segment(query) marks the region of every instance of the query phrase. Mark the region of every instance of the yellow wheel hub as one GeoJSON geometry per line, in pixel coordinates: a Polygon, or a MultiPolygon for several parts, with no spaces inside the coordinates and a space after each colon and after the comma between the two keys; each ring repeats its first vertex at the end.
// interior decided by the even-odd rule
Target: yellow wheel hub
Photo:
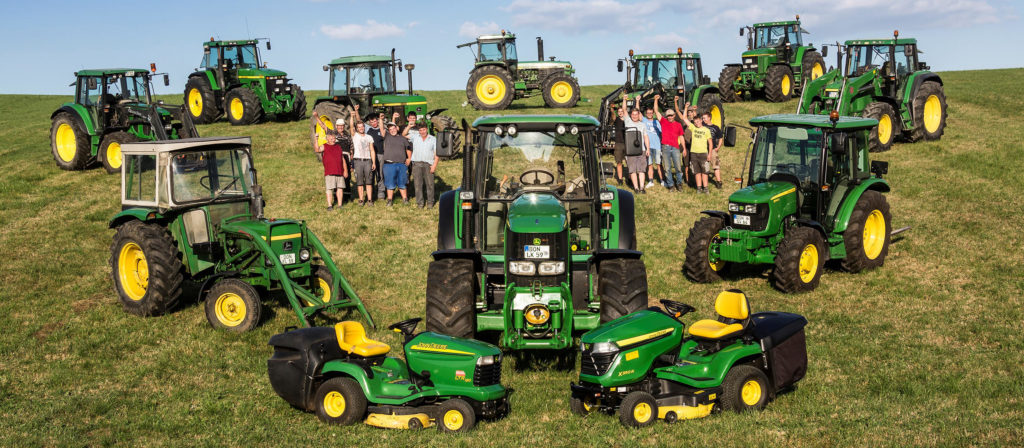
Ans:
{"type": "Polygon", "coordinates": [[[506,86],[503,80],[498,75],[487,75],[478,80],[475,88],[476,96],[482,103],[490,105],[498,104],[506,97],[506,86]]]}
{"type": "Polygon", "coordinates": [[[782,79],[780,84],[781,90],[783,95],[789,95],[791,91],[792,86],[790,77],[788,75],[784,75],[782,79]]]}
{"type": "Polygon", "coordinates": [[[749,406],[754,406],[761,401],[762,393],[762,388],[759,382],[755,380],[749,380],[742,385],[741,392],[741,399],[743,403],[749,406]]]}
{"type": "Polygon", "coordinates": [[[721,109],[716,105],[710,107],[710,112],[712,124],[714,124],[724,131],[724,126],[721,109]]]}
{"type": "Polygon", "coordinates": [[[573,88],[568,82],[560,81],[552,85],[550,90],[550,94],[553,100],[557,103],[563,104],[569,102],[573,95],[573,88]]]}
{"type": "Polygon", "coordinates": [[[653,416],[653,410],[651,406],[647,403],[639,403],[634,407],[633,412],[633,416],[635,421],[639,423],[645,423],[650,420],[653,416]]]}
{"type": "Polygon", "coordinates": [[[236,120],[242,120],[244,113],[244,105],[241,99],[237,98],[232,98],[229,107],[232,118],[236,120]]]}
{"type": "Polygon", "coordinates": [[[111,142],[106,149],[105,155],[105,159],[108,165],[113,168],[118,169],[121,167],[122,161],[122,156],[120,143],[116,142],[111,142]]]}
{"type": "Polygon", "coordinates": [[[331,391],[324,396],[323,403],[323,407],[325,412],[329,417],[336,418],[340,417],[344,413],[346,406],[346,402],[344,397],[339,391],[331,391]]]}
{"type": "Polygon", "coordinates": [[[941,103],[936,95],[931,95],[925,100],[923,117],[925,129],[930,133],[937,132],[941,123],[942,108],[941,103]]]}
{"type": "Polygon", "coordinates": [[[809,80],[813,80],[823,75],[823,67],[820,63],[815,63],[812,67],[809,80]]]}
{"type": "Polygon", "coordinates": [[[333,121],[329,117],[321,115],[319,119],[324,128],[319,127],[321,126],[315,126],[315,130],[317,137],[317,141],[318,145],[326,144],[326,133],[324,129],[334,130],[335,128],[333,121]]]}
{"type": "Polygon", "coordinates": [[[203,109],[203,102],[202,95],[198,88],[193,88],[189,90],[188,99],[188,105],[190,112],[194,117],[198,117],[202,115],[203,109]]]}
{"type": "Polygon", "coordinates": [[[223,294],[216,299],[215,308],[215,314],[219,321],[226,326],[233,327],[240,325],[245,318],[247,313],[246,306],[243,299],[237,294],[228,292],[223,294]]]}
{"type": "Polygon", "coordinates": [[[868,259],[874,259],[878,257],[882,251],[885,241],[885,236],[886,224],[884,215],[878,210],[873,210],[868,216],[865,222],[863,236],[863,245],[865,253],[868,259]]]}
{"type": "Polygon", "coordinates": [[[721,238],[717,233],[712,236],[709,246],[709,265],[712,270],[716,272],[720,271],[724,267],[726,262],[722,260],[712,261],[710,255],[710,246],[714,246],[720,244],[721,238]]]}
{"type": "Polygon", "coordinates": [[[879,142],[883,144],[887,144],[891,141],[892,135],[892,120],[888,114],[884,114],[879,117],[879,122],[877,126],[877,130],[878,138],[879,142]]]}
{"type": "Polygon", "coordinates": [[[142,299],[146,292],[148,285],[148,264],[144,253],[140,246],[133,242],[130,242],[123,245],[119,253],[118,260],[118,277],[123,291],[131,300],[138,301],[142,299]]]}
{"type": "Polygon", "coordinates": [[[819,256],[817,248],[814,244],[808,244],[803,250],[799,259],[799,276],[804,283],[810,283],[814,278],[819,268],[819,256]]]}
{"type": "MultiPolygon", "coordinates": [[[[329,303],[331,296],[331,286],[325,279],[317,277],[317,284],[322,292],[320,298],[323,303],[329,303]]],[[[309,300],[302,299],[302,303],[306,306],[313,306],[314,304],[308,301],[309,300]]]]}
{"type": "Polygon", "coordinates": [[[448,430],[455,431],[459,430],[464,424],[465,419],[462,413],[457,410],[453,409],[446,412],[443,416],[443,423],[448,430]]]}
{"type": "Polygon", "coordinates": [[[74,158],[77,151],[77,144],[74,130],[70,124],[63,123],[59,125],[56,134],[55,141],[58,157],[65,162],[71,162],[74,158]]]}

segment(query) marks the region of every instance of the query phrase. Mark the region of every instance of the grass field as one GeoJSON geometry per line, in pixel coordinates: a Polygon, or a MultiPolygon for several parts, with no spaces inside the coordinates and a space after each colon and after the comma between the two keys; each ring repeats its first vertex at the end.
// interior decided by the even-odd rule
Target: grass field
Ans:
{"type": "MultiPolygon", "coordinates": [[[[701,209],[722,209],[735,184],[708,195],[669,193],[659,187],[637,200],[638,240],[648,268],[651,304],[668,297],[697,306],[687,321],[712,317],[715,293],[728,287],[745,290],[755,310],[784,310],[808,317],[809,373],[794,392],[782,395],[762,413],[720,414],[700,420],[627,431],[614,417],[595,415],[584,419],[569,414],[567,400],[573,372],[537,371],[517,372],[506,362],[503,381],[514,388],[511,416],[457,437],[434,431],[386,431],[366,426],[330,427],[289,406],[273,392],[266,377],[267,339],[297,321],[282,303],[265,302],[264,321],[255,331],[240,335],[214,331],[206,322],[201,303],[191,298],[167,316],[143,319],[124,313],[112,289],[108,260],[112,234],[106,223],[119,209],[119,178],[97,169],[71,173],[57,169],[48,149],[49,115],[68,97],[0,95],[0,424],[0,446],[130,445],[327,446],[711,446],[875,446],[1024,445],[1024,263],[1021,214],[1024,209],[1024,69],[942,73],[949,104],[948,126],[942,141],[898,145],[874,158],[888,161],[893,227],[914,227],[893,245],[884,268],[855,275],[827,270],[816,292],[786,296],[769,287],[766,270],[747,270],[716,285],[689,283],[680,272],[685,236],[701,209]]],[[[409,207],[324,209],[321,169],[309,149],[308,122],[232,127],[224,122],[200,127],[201,135],[251,135],[269,217],[303,218],[318,233],[381,326],[423,314],[426,271],[436,240],[436,212],[409,207]]],[[[797,104],[726,104],[727,120],[742,124],[755,115],[792,111],[797,104]]],[[[448,107],[456,118],[482,115],[466,106],[463,91],[425,92],[432,106],[448,107]]],[[[749,139],[742,131],[737,147],[723,151],[723,178],[738,175],[749,139]]],[[[584,87],[585,102],[571,112],[596,115],[600,97],[612,87],[584,87]]],[[[460,183],[459,162],[444,162],[438,173],[444,185],[460,183]]],[[[515,103],[509,113],[548,113],[537,98],[515,103]]],[[[373,335],[399,347],[398,337],[381,330],[373,335]]],[[[167,102],[180,103],[180,95],[168,95],[167,102]]]]}

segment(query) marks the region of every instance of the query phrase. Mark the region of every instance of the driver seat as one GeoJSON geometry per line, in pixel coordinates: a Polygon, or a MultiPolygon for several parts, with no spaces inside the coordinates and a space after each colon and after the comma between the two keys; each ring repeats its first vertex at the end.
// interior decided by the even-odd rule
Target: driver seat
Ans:
{"type": "Polygon", "coordinates": [[[748,300],[744,293],[738,290],[728,290],[720,293],[716,300],[715,309],[719,316],[718,320],[705,319],[696,322],[689,327],[689,333],[694,337],[711,340],[721,340],[738,336],[746,329],[749,323],[750,308],[748,300]]]}
{"type": "Polygon", "coordinates": [[[368,358],[387,354],[390,350],[390,346],[381,342],[367,338],[364,328],[361,323],[354,321],[344,321],[335,325],[336,334],[340,348],[349,353],[358,356],[368,358]]]}

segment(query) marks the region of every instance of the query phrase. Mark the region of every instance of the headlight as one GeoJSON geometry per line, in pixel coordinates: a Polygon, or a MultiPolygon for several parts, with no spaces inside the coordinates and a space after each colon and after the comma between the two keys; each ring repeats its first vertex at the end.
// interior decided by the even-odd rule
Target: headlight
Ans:
{"type": "Polygon", "coordinates": [[[517,130],[516,126],[512,125],[508,125],[507,130],[507,134],[511,137],[513,137],[517,134],[517,130]]]}
{"type": "Polygon", "coordinates": [[[542,325],[548,322],[550,315],[549,309],[544,304],[532,304],[524,309],[524,317],[529,324],[534,325],[542,325]]]}
{"type": "Polygon", "coordinates": [[[737,212],[741,209],[740,208],[739,204],[733,203],[729,203],[728,208],[730,212],[737,212]]]}
{"type": "Polygon", "coordinates": [[[566,126],[563,124],[559,124],[556,128],[556,132],[560,135],[561,135],[565,134],[566,130],[566,126]]]}
{"type": "Polygon", "coordinates": [[[503,128],[500,126],[496,126],[494,130],[494,133],[498,136],[502,136],[504,132],[503,128]]]}
{"type": "Polygon", "coordinates": [[[618,351],[618,347],[612,342],[598,342],[591,345],[591,352],[594,354],[612,353],[618,351]]]}
{"type": "Polygon", "coordinates": [[[307,248],[302,248],[299,253],[300,260],[304,262],[309,260],[310,258],[310,252],[307,248]]]}
{"type": "Polygon", "coordinates": [[[486,365],[490,365],[494,364],[500,360],[501,356],[499,355],[491,355],[487,356],[483,356],[477,359],[476,365],[480,365],[481,366],[486,365]]]}
{"type": "Polygon", "coordinates": [[[570,129],[570,134],[573,135],[577,135],[579,131],[577,126],[573,125],[570,129]]]}
{"type": "Polygon", "coordinates": [[[459,196],[461,200],[466,201],[470,201],[474,199],[475,195],[473,191],[460,191],[459,196]]]}
{"type": "Polygon", "coordinates": [[[744,206],[744,212],[752,214],[757,212],[757,205],[755,204],[748,204],[744,206]]]}
{"type": "Polygon", "coordinates": [[[552,275],[563,274],[565,271],[565,263],[562,261],[546,261],[540,263],[539,268],[539,275],[552,275]]]}
{"type": "Polygon", "coordinates": [[[536,271],[536,266],[533,262],[527,261],[513,261],[509,263],[509,270],[511,274],[528,276],[529,275],[535,275],[536,271]]]}

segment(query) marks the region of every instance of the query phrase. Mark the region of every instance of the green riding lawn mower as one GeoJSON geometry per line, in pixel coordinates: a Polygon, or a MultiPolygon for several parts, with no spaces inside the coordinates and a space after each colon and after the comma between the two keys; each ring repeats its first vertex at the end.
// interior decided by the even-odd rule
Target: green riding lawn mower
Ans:
{"type": "Polygon", "coordinates": [[[739,29],[741,37],[746,30],[748,38],[747,51],[742,54],[742,64],[728,64],[721,70],[718,87],[721,91],[722,100],[728,102],[738,101],[756,92],[763,93],[769,102],[787,102],[795,92],[805,87],[808,82],[822,75],[826,71],[823,56],[827,56],[827,47],[823,47],[820,54],[812,44],[803,44],[802,35],[809,33],[801,27],[798,14],[795,21],[784,21],[760,23],[739,29]]]}
{"type": "Polygon", "coordinates": [[[573,108],[580,99],[580,89],[578,81],[573,75],[575,71],[569,61],[557,61],[552,56],[548,61],[544,60],[543,40],[537,36],[538,56],[536,61],[518,61],[515,35],[502,30],[500,35],[480,35],[475,41],[458,45],[457,48],[470,47],[474,50],[475,65],[467,82],[466,91],[468,102],[475,108],[481,110],[502,110],[508,108],[514,99],[526,98],[541,94],[547,107],[556,108],[573,108]]]}
{"type": "Polygon", "coordinates": [[[502,352],[495,346],[487,343],[429,332],[414,333],[420,317],[393,324],[387,328],[404,335],[403,351],[405,359],[384,356],[390,351],[389,345],[367,338],[362,324],[352,321],[341,322],[332,327],[305,328],[273,336],[268,343],[274,347],[274,354],[268,361],[268,375],[275,392],[294,407],[315,413],[320,420],[330,424],[347,425],[360,421],[379,428],[418,429],[436,425],[440,432],[462,432],[471,430],[479,420],[500,419],[509,413],[508,395],[513,391],[501,385],[502,352]]]}
{"type": "Polygon", "coordinates": [[[702,418],[720,409],[739,412],[762,409],[782,391],[792,388],[807,372],[807,358],[804,328],[808,321],[803,316],[781,312],[752,313],[747,297],[741,291],[731,290],[720,293],[714,306],[719,318],[698,321],[689,327],[689,336],[685,336],[681,317],[694,310],[693,306],[670,300],[661,300],[664,310],[654,307],[617,319],[583,335],[582,339],[579,383],[571,385],[570,411],[580,416],[596,412],[618,413],[620,422],[627,427],[648,426],[659,418],[673,424],[676,420],[702,418]]]}
{"type": "MultiPolygon", "coordinates": [[[[60,108],[51,114],[50,149],[58,167],[65,170],[81,170],[97,159],[110,174],[121,172],[121,145],[132,142],[198,137],[195,127],[181,106],[166,105],[161,101],[153,102],[151,80],[156,74],[155,64],[151,64],[150,69],[92,69],[75,72],[75,101],[62,104],[60,108]]],[[[164,86],[169,85],[168,75],[163,74],[164,86]]]]}
{"type": "Polygon", "coordinates": [[[447,159],[456,156],[462,149],[465,136],[452,117],[442,114],[446,109],[428,110],[426,97],[413,94],[412,72],[415,64],[402,64],[401,60],[395,58],[394,48],[389,56],[372,55],[339,57],[333,60],[322,68],[330,73],[328,94],[316,98],[313,109],[317,116],[311,117],[310,126],[311,143],[314,149],[326,142],[325,133],[335,129],[337,119],[344,119],[347,124],[356,105],[359,109],[359,114],[364,116],[373,113],[383,113],[388,121],[396,111],[401,115],[399,126],[405,126],[409,113],[415,113],[418,120],[428,120],[431,133],[437,136],[437,156],[447,159]],[[397,92],[396,74],[404,69],[408,74],[408,93],[397,92]]]}
{"type": "Polygon", "coordinates": [[[844,271],[857,272],[884,264],[892,236],[908,228],[892,231],[890,209],[883,193],[890,191],[889,184],[880,177],[887,172],[888,163],[868,159],[869,132],[878,124],[874,119],[842,117],[835,113],[828,115],[772,115],[754,118],[749,123],[757,128],[752,138],[747,185],[729,196],[728,211],[702,211],[703,217],[695,222],[686,241],[684,272],[692,281],[703,282],[718,281],[731,264],[773,264],[772,281],[783,292],[809,291],[817,287],[826,261],[835,259],[844,271]]]}
{"type": "Polygon", "coordinates": [[[596,144],[597,120],[581,115],[482,116],[473,123],[473,138],[464,158],[461,186],[440,196],[438,246],[428,270],[426,305],[427,330],[468,338],[480,334],[496,334],[500,346],[516,352],[545,350],[565,360],[575,355],[570,349],[577,334],[647,306],[646,268],[636,247],[633,195],[605,183],[609,167],[602,168],[596,144]]]}
{"type": "Polygon", "coordinates": [[[122,147],[124,162],[121,193],[122,211],[111,219],[109,227],[115,230],[110,261],[115,292],[126,311],[139,316],[161,315],[173,308],[181,298],[185,278],[199,284],[199,298],[205,298],[205,315],[213,327],[238,332],[250,330],[259,323],[262,308],[260,291],[281,290],[303,327],[316,313],[355,308],[372,327],[372,319],[322,243],[303,221],[264,218],[262,191],[252,164],[250,138],[213,138],[126,144],[122,147]]]}
{"type": "MultiPolygon", "coordinates": [[[[261,60],[258,44],[260,39],[217,41],[203,42],[204,55],[199,68],[188,77],[184,93],[184,101],[194,122],[201,124],[212,123],[225,113],[231,125],[246,125],[254,123],[267,116],[273,116],[280,121],[291,121],[303,119],[306,113],[306,101],[303,91],[298,85],[291,83],[285,72],[269,68],[267,63],[261,60]]],[[[265,49],[270,50],[271,46],[268,40],[265,49]]]]}
{"type": "Polygon", "coordinates": [[[844,52],[846,56],[845,74],[841,69],[834,70],[809,83],[801,96],[798,113],[828,114],[835,109],[840,115],[871,118],[880,122],[871,132],[870,149],[874,152],[888,150],[897,138],[912,142],[922,140],[938,140],[943,135],[947,116],[947,105],[942,79],[920,60],[916,39],[900,38],[897,30],[892,39],[850,40],[840,47],[838,60],[844,52]]]}

